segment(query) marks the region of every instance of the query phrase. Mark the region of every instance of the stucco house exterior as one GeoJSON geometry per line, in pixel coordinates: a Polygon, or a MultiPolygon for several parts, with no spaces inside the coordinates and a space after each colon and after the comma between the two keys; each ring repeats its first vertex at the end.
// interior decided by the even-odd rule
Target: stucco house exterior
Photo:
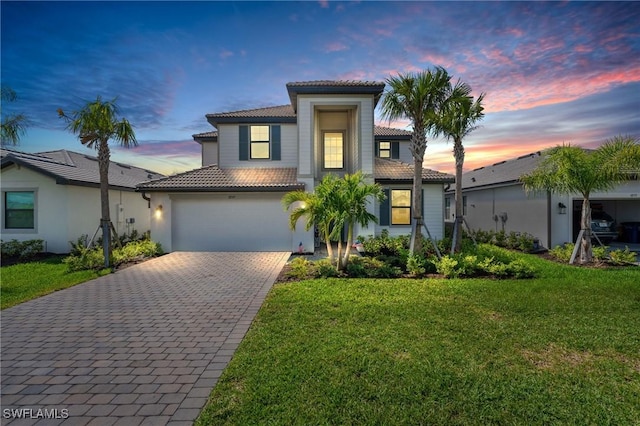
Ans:
{"type": "MultiPolygon", "coordinates": [[[[483,230],[527,232],[538,238],[542,245],[549,248],[576,240],[579,229],[582,201],[580,193],[566,196],[547,193],[526,193],[519,179],[522,175],[530,172],[536,167],[543,153],[539,151],[479,168],[463,174],[462,184],[463,192],[463,213],[470,228],[483,230]]],[[[613,218],[617,226],[627,222],[640,222],[640,182],[637,175],[630,175],[630,180],[607,192],[597,192],[590,195],[592,212],[604,212],[613,218]]],[[[455,206],[453,191],[447,191],[445,203],[445,221],[453,221],[455,206]]],[[[623,234],[620,241],[625,240],[623,234]]]]}
{"type": "MultiPolygon", "coordinates": [[[[35,239],[43,239],[46,251],[56,253],[68,253],[70,248],[69,243],[84,234],[91,237],[99,226],[101,214],[98,161],[96,157],[65,150],[42,152],[32,154],[6,149],[1,149],[1,200],[2,240],[16,239],[21,241],[35,239]]],[[[109,170],[111,220],[118,233],[130,232],[134,229],[142,233],[150,229],[150,211],[148,201],[143,199],[135,190],[137,183],[164,176],[147,170],[112,161],[109,170]]]]}
{"type": "MultiPolygon", "coordinates": [[[[371,180],[381,184],[388,198],[382,203],[372,203],[369,208],[380,220],[367,228],[357,227],[355,235],[374,235],[387,228],[393,234],[409,234],[411,229],[411,190],[413,167],[408,145],[411,132],[374,125],[374,110],[384,90],[384,83],[365,81],[321,81],[287,83],[290,104],[238,111],[207,114],[206,119],[216,130],[192,136],[202,146],[202,168],[137,185],[139,191],[150,196],[152,209],[151,228],[152,238],[161,243],[165,251],[295,251],[314,252],[314,229],[305,232],[302,222],[292,233],[288,225],[289,213],[282,210],[281,199],[286,192],[298,189],[311,192],[326,173],[342,175],[360,170],[371,180]]],[[[426,222],[435,238],[442,238],[444,225],[443,211],[445,187],[453,182],[453,175],[425,169],[423,174],[424,214],[426,222]]]]}

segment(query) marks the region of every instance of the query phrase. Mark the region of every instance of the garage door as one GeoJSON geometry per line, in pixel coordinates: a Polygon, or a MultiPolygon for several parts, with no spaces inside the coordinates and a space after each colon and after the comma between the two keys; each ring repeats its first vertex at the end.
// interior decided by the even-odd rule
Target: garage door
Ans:
{"type": "Polygon", "coordinates": [[[264,193],[258,194],[236,193],[238,194],[195,195],[172,198],[172,242],[173,250],[182,251],[290,251],[292,247],[292,233],[288,226],[288,214],[283,211],[281,204],[282,193],[264,193]]]}

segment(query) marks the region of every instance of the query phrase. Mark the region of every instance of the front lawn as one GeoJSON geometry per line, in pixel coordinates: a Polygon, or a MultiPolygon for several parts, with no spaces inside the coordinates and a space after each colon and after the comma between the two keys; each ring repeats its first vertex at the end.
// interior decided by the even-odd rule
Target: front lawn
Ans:
{"type": "Polygon", "coordinates": [[[466,279],[321,279],[275,284],[250,330],[212,394],[196,425],[236,424],[408,424],[637,424],[640,414],[640,268],[588,269],[556,264],[530,255],[521,256],[540,271],[536,279],[520,280],[466,279]]]}
{"type": "Polygon", "coordinates": [[[18,304],[92,279],[111,271],[109,269],[104,272],[89,271],[67,272],[67,266],[62,262],[63,256],[52,256],[42,260],[0,267],[0,308],[4,309],[18,304]]]}

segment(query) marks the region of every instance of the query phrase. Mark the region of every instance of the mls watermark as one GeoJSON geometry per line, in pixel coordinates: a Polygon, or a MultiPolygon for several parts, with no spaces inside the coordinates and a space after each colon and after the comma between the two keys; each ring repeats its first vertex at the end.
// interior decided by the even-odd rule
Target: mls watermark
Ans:
{"type": "Polygon", "coordinates": [[[2,410],[2,418],[9,419],[67,419],[69,415],[68,409],[64,408],[60,409],[56,408],[46,409],[48,408],[6,408],[2,410]]]}

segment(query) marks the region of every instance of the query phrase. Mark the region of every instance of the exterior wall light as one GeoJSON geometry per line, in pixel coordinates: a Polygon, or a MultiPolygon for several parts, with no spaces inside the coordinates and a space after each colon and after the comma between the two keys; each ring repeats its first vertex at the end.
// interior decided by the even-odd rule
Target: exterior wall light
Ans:
{"type": "Polygon", "coordinates": [[[155,210],[155,216],[158,220],[159,219],[162,217],[162,213],[163,207],[161,204],[157,206],[155,210]]]}
{"type": "Polygon", "coordinates": [[[559,202],[558,205],[558,214],[562,215],[566,214],[567,210],[566,204],[565,206],[562,202],[559,202]]]}

